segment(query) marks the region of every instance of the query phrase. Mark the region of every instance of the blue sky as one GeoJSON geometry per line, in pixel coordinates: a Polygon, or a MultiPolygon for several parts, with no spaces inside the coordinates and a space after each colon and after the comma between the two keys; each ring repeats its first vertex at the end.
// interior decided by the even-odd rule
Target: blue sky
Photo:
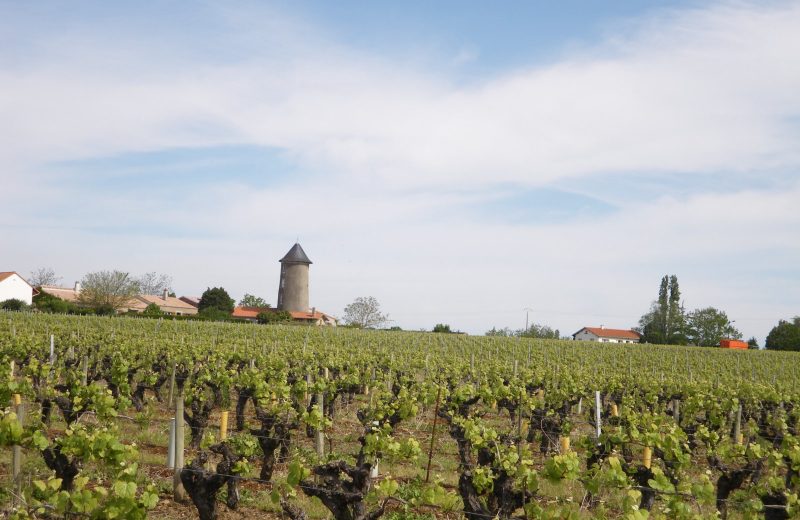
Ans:
{"type": "Polygon", "coordinates": [[[795,207],[800,193],[800,62],[800,5],[796,2],[226,2],[158,2],[0,3],[0,224],[3,270],[29,271],[52,265],[69,285],[93,269],[172,274],[177,292],[196,296],[209,286],[223,285],[237,298],[249,291],[275,303],[279,259],[298,237],[312,260],[312,305],[337,315],[356,296],[375,295],[398,326],[415,329],[443,322],[472,333],[524,323],[525,307],[537,311],[530,318],[570,333],[586,325],[633,327],[655,296],[661,275],[677,274],[688,309],[713,306],[726,310],[746,336],[762,338],[777,321],[800,313],[800,214],[795,207]]]}

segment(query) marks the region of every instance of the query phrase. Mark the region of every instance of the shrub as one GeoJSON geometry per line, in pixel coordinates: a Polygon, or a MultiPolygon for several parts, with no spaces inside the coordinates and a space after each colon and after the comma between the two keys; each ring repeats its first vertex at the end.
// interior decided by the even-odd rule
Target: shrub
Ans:
{"type": "Polygon", "coordinates": [[[287,322],[291,321],[291,315],[288,311],[284,311],[280,311],[272,312],[260,312],[257,316],[258,323],[262,324],[266,324],[287,322]]]}
{"type": "Polygon", "coordinates": [[[22,311],[30,309],[29,305],[22,300],[13,298],[0,302],[0,308],[5,310],[16,311],[22,311]]]}

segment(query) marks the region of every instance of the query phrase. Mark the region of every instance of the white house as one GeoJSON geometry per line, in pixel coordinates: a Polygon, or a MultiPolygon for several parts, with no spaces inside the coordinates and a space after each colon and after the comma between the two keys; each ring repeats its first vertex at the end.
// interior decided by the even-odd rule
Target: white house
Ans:
{"type": "Polygon", "coordinates": [[[32,300],[34,289],[25,279],[15,272],[0,272],[0,302],[11,299],[17,299],[23,301],[28,305],[32,305],[32,300]]]}
{"type": "Polygon", "coordinates": [[[627,329],[609,329],[602,326],[600,327],[584,327],[572,335],[573,339],[577,341],[589,341],[613,343],[639,343],[641,336],[638,332],[627,329]]]}

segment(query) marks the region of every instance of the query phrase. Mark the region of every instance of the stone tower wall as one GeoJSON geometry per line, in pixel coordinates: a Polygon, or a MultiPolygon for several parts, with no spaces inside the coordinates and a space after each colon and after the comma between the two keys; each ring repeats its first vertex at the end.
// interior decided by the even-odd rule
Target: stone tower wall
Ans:
{"type": "Polygon", "coordinates": [[[281,264],[281,272],[278,299],[278,310],[309,312],[309,265],[303,263],[285,262],[281,264]]]}

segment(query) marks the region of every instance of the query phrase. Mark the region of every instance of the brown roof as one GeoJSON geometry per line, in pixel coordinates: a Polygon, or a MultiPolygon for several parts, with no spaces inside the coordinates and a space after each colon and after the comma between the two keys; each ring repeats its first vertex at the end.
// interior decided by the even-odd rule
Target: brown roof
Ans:
{"type": "Polygon", "coordinates": [[[638,332],[628,329],[611,329],[603,327],[602,328],[594,327],[585,327],[579,331],[574,334],[576,334],[584,330],[592,333],[599,337],[621,339],[627,339],[638,340],[642,337],[638,332]]]}
{"type": "Polygon", "coordinates": [[[231,316],[238,318],[250,318],[255,319],[259,313],[264,312],[271,312],[275,311],[275,309],[263,307],[240,307],[236,306],[231,316]]]}
{"type": "MultiPolygon", "coordinates": [[[[246,318],[255,319],[260,312],[278,312],[279,309],[263,307],[240,307],[236,306],[231,316],[239,318],[246,318]]],[[[326,318],[333,319],[333,317],[317,310],[313,313],[300,311],[290,311],[289,313],[294,320],[317,320],[326,318]]]]}
{"type": "MultiPolygon", "coordinates": [[[[144,303],[145,307],[150,304],[155,304],[161,307],[166,307],[189,312],[196,312],[197,308],[191,305],[192,304],[187,303],[176,297],[168,296],[166,298],[156,295],[140,295],[135,298],[144,303]]],[[[132,308],[137,308],[138,306],[133,305],[132,308]]]]}
{"type": "Polygon", "coordinates": [[[188,296],[181,296],[179,299],[193,306],[194,307],[198,307],[201,298],[200,297],[188,296]]]}
{"type": "Polygon", "coordinates": [[[78,292],[73,288],[68,288],[53,286],[49,286],[45,285],[41,287],[41,291],[66,301],[72,302],[76,302],[78,299],[78,292]]]}
{"type": "Polygon", "coordinates": [[[13,275],[17,275],[18,276],[30,286],[30,282],[29,284],[26,279],[17,273],[18,272],[0,272],[0,282],[1,282],[6,279],[9,278],[13,275]]]}

